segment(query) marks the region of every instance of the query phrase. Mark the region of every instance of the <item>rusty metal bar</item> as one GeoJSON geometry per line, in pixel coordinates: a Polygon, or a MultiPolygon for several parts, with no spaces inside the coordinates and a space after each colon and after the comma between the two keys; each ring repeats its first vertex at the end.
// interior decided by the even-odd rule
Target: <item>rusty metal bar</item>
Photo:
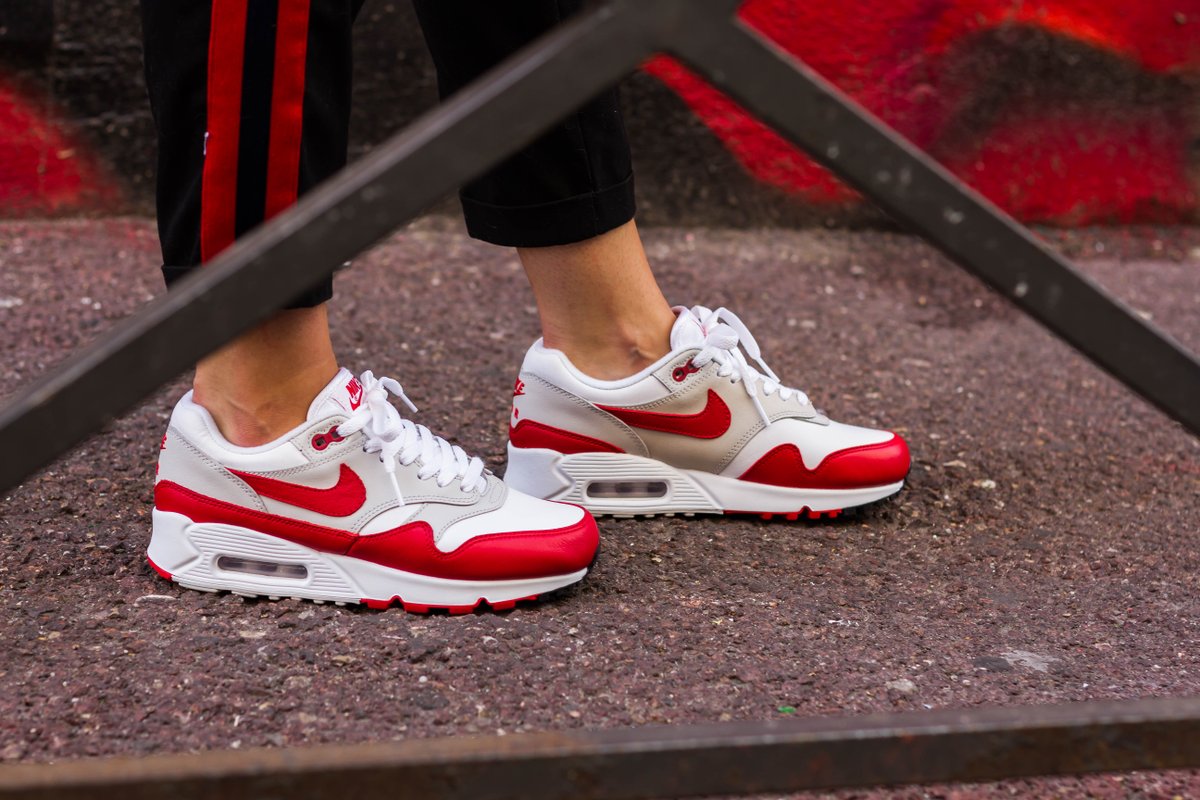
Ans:
{"type": "Polygon", "coordinates": [[[961,782],[1119,770],[1200,767],[1200,697],[962,710],[680,727],[657,727],[421,740],[398,743],[214,752],[199,754],[85,760],[55,764],[0,767],[0,800],[91,800],[112,796],[126,800],[258,800],[265,797],[298,800],[419,800],[632,800],[644,798],[750,794],[914,783],[961,782]]]}
{"type": "MultiPolygon", "coordinates": [[[[736,0],[620,0],[552,33],[347,170],[25,391],[0,413],[0,436],[9,446],[0,468],[0,491],[15,484],[199,358],[256,322],[436,199],[514,151],[584,98],[616,80],[651,53],[667,46],[738,100],[1056,333],[1193,430],[1200,431],[1200,361],[1131,313],[1023,229],[823,81],[740,25],[729,24],[736,0]]],[[[636,798],[729,794],[1139,769],[1200,767],[1200,699],[1193,698],[668,728],[651,728],[369,745],[160,756],[0,768],[0,798],[89,798],[113,795],[131,800],[252,797],[363,798],[636,798]]]]}

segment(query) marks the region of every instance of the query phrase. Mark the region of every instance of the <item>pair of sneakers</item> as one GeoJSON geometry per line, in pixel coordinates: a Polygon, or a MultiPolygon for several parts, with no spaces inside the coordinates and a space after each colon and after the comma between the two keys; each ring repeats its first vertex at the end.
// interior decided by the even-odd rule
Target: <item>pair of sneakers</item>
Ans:
{"type": "Polygon", "coordinates": [[[762,360],[758,346],[744,324],[727,309],[677,308],[667,356],[623,381],[598,381],[582,373],[561,353],[536,342],[527,353],[514,388],[506,477],[500,481],[479,459],[399,414],[390,395],[416,410],[395,380],[341,370],[311,403],[304,423],[270,444],[238,448],[223,438],[212,417],[187,394],[177,404],[162,442],[148,558],[157,573],[188,588],[385,607],[398,603],[408,611],[466,613],[485,603],[500,611],[583,579],[600,544],[592,513],[618,516],[729,513],[815,518],[881,499],[901,490],[910,462],[906,442],[894,433],[835,423],[816,410],[803,392],[784,386],[762,360]]]}

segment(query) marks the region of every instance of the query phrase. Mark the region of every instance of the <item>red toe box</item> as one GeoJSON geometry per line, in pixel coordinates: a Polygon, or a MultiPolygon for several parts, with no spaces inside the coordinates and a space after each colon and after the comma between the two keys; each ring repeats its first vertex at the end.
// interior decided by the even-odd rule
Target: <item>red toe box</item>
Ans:
{"type": "Polygon", "coordinates": [[[403,529],[359,538],[350,548],[348,555],[394,568],[440,578],[462,580],[513,580],[565,575],[589,567],[600,544],[597,527],[592,516],[585,511],[578,522],[556,529],[533,529],[475,536],[450,552],[443,552],[436,547],[425,523],[423,535],[415,535],[403,529]]]}
{"type": "Polygon", "coordinates": [[[883,485],[898,482],[907,476],[911,463],[908,447],[903,438],[894,434],[891,439],[884,442],[839,450],[828,455],[812,470],[805,465],[797,446],[790,444],[777,446],[764,455],[740,476],[741,480],[786,487],[822,489],[852,489],[883,485]]]}

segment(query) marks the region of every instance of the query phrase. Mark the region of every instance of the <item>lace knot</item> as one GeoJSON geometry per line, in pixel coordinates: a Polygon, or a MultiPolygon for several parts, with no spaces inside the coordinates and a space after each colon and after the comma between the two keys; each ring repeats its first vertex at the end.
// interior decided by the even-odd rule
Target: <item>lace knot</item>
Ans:
{"type": "Polygon", "coordinates": [[[786,401],[795,396],[800,405],[807,405],[810,401],[804,392],[783,385],[778,377],[762,358],[760,348],[747,327],[734,313],[723,307],[713,311],[698,305],[688,312],[696,316],[705,337],[699,354],[693,358],[693,364],[699,368],[715,361],[719,366],[718,375],[742,383],[765,425],[771,425],[771,420],[759,400],[759,388],[765,396],[771,396],[778,392],[781,399],[786,401]],[[758,369],[747,360],[747,356],[756,363],[758,369]]]}
{"type": "Polygon", "coordinates": [[[438,487],[445,488],[458,478],[462,492],[482,491],[487,485],[482,458],[470,456],[461,448],[432,433],[427,427],[403,418],[389,400],[389,394],[398,397],[410,411],[415,413],[417,409],[397,381],[389,377],[376,378],[369,369],[358,378],[363,386],[363,402],[337,429],[337,435],[346,436],[361,431],[365,437],[364,452],[378,452],[401,506],[406,502],[395,475],[397,463],[408,466],[419,460],[418,478],[422,480],[436,478],[438,487]]]}

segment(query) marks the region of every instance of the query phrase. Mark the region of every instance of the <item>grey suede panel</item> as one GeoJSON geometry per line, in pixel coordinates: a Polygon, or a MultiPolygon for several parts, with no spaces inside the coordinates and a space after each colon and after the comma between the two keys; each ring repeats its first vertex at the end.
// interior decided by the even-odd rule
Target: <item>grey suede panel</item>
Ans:
{"type": "Polygon", "coordinates": [[[525,384],[525,392],[520,401],[522,417],[544,424],[604,441],[634,455],[647,455],[647,450],[638,434],[626,424],[597,408],[591,403],[551,383],[532,373],[522,372],[519,377],[525,384]]]}
{"type": "Polygon", "coordinates": [[[189,442],[175,426],[169,426],[164,448],[160,450],[157,481],[167,480],[212,498],[260,510],[265,510],[265,504],[254,491],[220,464],[189,442]]]}
{"type": "MultiPolygon", "coordinates": [[[[646,444],[648,456],[680,468],[721,472],[751,439],[764,429],[765,425],[743,383],[718,375],[721,366],[712,361],[693,373],[685,367],[699,350],[684,352],[655,372],[655,377],[672,391],[670,395],[654,402],[626,407],[631,409],[683,415],[700,413],[706,407],[709,391],[713,390],[730,409],[730,428],[719,437],[707,439],[634,427],[637,436],[646,444]],[[676,369],[681,369],[682,382],[675,380],[676,369]]],[[[795,395],[785,402],[778,391],[769,396],[764,396],[761,383],[756,388],[757,396],[769,420],[796,418],[820,424],[829,423],[809,405],[798,403],[795,395]]]]}
{"type": "Polygon", "coordinates": [[[504,483],[493,475],[488,474],[488,488],[482,494],[482,498],[474,505],[465,507],[446,503],[429,503],[424,506],[416,518],[429,523],[432,528],[435,542],[440,541],[446,529],[455,523],[468,518],[493,511],[503,505],[508,489],[504,483]]]}

